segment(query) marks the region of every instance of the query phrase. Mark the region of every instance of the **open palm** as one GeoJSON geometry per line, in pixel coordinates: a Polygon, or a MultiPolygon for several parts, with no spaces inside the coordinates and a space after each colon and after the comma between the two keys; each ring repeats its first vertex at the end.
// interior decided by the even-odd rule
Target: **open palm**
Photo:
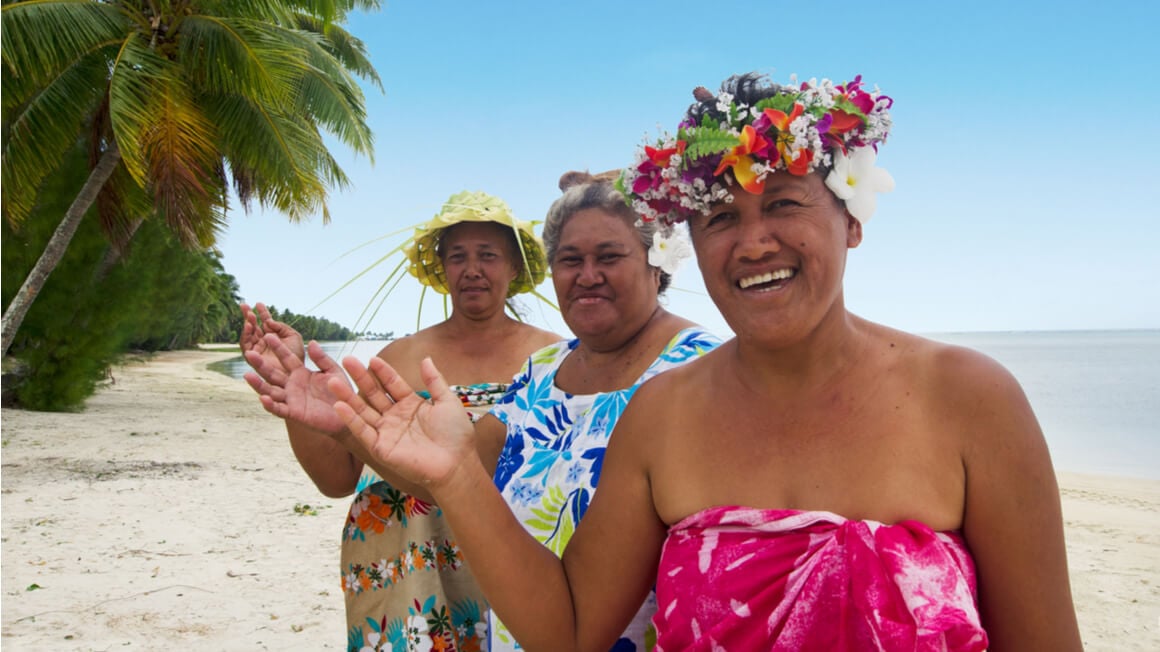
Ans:
{"type": "Polygon", "coordinates": [[[245,352],[245,359],[255,371],[244,374],[245,381],[258,393],[263,407],[269,412],[281,418],[298,422],[327,433],[337,433],[346,426],[334,409],[335,395],[331,392],[331,379],[349,387],[349,382],[339,365],[325,353],[317,342],[310,342],[307,351],[319,371],[311,370],[276,334],[268,333],[262,338],[266,349],[262,354],[253,348],[245,352]]]}
{"type": "Polygon", "coordinates": [[[448,481],[467,459],[477,454],[474,439],[474,429],[458,396],[453,392],[428,358],[419,365],[421,373],[433,399],[428,401],[419,396],[388,363],[376,357],[370,361],[369,368],[354,358],[348,357],[342,363],[358,387],[358,394],[345,382],[331,381],[330,388],[339,401],[333,406],[352,433],[376,460],[408,481],[422,485],[434,492],[448,481]]]}

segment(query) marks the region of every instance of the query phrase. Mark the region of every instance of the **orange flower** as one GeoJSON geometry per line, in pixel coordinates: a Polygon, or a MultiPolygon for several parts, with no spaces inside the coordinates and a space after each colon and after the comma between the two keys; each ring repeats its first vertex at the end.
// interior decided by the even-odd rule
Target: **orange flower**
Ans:
{"type": "Polygon", "coordinates": [[[657,149],[650,146],[645,146],[645,152],[647,157],[656,165],[660,167],[666,167],[669,165],[671,158],[674,154],[682,156],[688,143],[682,140],[678,140],[676,146],[671,148],[657,149]]]}
{"type": "Polygon", "coordinates": [[[798,150],[796,158],[791,159],[787,158],[786,170],[790,173],[797,176],[803,176],[809,172],[809,167],[814,155],[813,150],[803,149],[798,150]]]}
{"type": "Polygon", "coordinates": [[[730,153],[723,156],[713,176],[720,176],[727,168],[731,168],[736,181],[742,188],[751,193],[756,194],[763,192],[764,182],[757,180],[757,175],[752,168],[754,161],[750,154],[764,155],[769,147],[770,141],[756,131],[752,125],[745,125],[740,136],[741,143],[734,147],[730,153]]]}

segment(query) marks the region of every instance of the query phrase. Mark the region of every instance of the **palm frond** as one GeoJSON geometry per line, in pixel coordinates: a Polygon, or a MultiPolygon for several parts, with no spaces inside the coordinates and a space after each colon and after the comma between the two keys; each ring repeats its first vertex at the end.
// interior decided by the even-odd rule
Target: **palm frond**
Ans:
{"type": "Polygon", "coordinates": [[[284,213],[293,221],[298,221],[319,211],[327,196],[326,180],[320,176],[314,166],[325,145],[315,130],[311,129],[304,119],[252,102],[250,98],[235,95],[203,99],[203,107],[207,116],[218,128],[220,150],[234,176],[243,179],[249,196],[257,199],[262,205],[272,207],[284,213]]]}
{"type": "Polygon", "coordinates": [[[157,212],[165,217],[170,227],[183,243],[188,246],[200,243],[213,229],[206,230],[200,223],[213,214],[215,205],[220,204],[224,191],[216,170],[219,156],[215,146],[216,130],[189,95],[181,80],[167,79],[154,103],[155,113],[142,143],[150,189],[157,212]]]}
{"type": "Polygon", "coordinates": [[[124,40],[128,22],[125,16],[114,4],[93,2],[89,0],[32,0],[2,5],[0,19],[4,36],[0,41],[4,69],[6,73],[25,77],[33,85],[46,83],[77,60],[92,52],[124,40]]]}
{"type": "Polygon", "coordinates": [[[265,102],[288,102],[300,75],[300,52],[279,35],[283,30],[256,21],[208,16],[190,16],[183,21],[178,55],[188,82],[202,92],[249,95],[265,102]]]}
{"type": "Polygon", "coordinates": [[[328,131],[356,152],[367,155],[373,163],[373,134],[366,122],[365,99],[356,82],[337,60],[322,47],[318,37],[311,37],[305,32],[288,32],[287,37],[293,38],[305,56],[295,109],[309,114],[328,131]]]}
{"type": "Polygon", "coordinates": [[[361,78],[368,81],[381,91],[384,90],[381,79],[367,56],[365,43],[335,23],[328,23],[316,17],[303,14],[296,14],[296,28],[302,31],[323,35],[322,47],[346,69],[361,78]]]}
{"type": "Polygon", "coordinates": [[[170,82],[179,78],[179,71],[176,64],[158,55],[140,37],[132,36],[124,42],[113,63],[109,89],[109,111],[112,130],[123,157],[127,170],[140,185],[147,186],[147,165],[144,154],[149,132],[154,118],[158,112],[158,101],[163,97],[170,82]]]}
{"type": "Polygon", "coordinates": [[[95,53],[76,60],[48,83],[39,87],[17,105],[8,106],[9,101],[18,101],[14,93],[10,93],[9,84],[3,85],[4,103],[2,134],[2,162],[0,205],[5,219],[14,226],[20,224],[29,214],[37,192],[46,174],[55,169],[67,151],[74,146],[83,132],[88,117],[97,105],[103,91],[107,68],[103,55],[95,53]]]}

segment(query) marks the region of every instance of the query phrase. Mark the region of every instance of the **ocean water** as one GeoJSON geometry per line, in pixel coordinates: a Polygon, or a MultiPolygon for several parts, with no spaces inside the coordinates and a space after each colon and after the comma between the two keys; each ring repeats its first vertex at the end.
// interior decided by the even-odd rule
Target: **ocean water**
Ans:
{"type": "Polygon", "coordinates": [[[1160,479],[1160,330],[1117,330],[1109,331],[1057,331],[926,334],[930,338],[979,350],[1003,364],[1020,382],[1040,422],[1057,470],[1129,476],[1160,479]]]}
{"type": "MultiPolygon", "coordinates": [[[[1057,470],[1160,479],[1160,330],[1117,330],[1109,331],[1057,331],[948,333],[923,334],[928,338],[976,349],[999,361],[1019,380],[1040,422],[1057,470]]],[[[349,354],[366,361],[384,346],[382,341],[322,344],[327,353],[337,359],[349,354]]],[[[241,357],[216,365],[218,370],[238,379],[248,369],[241,357]]]]}

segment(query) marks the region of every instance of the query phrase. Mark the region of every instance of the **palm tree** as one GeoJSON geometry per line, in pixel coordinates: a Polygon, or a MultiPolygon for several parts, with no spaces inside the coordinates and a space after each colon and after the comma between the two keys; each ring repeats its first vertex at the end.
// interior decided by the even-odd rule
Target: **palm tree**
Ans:
{"type": "Polygon", "coordinates": [[[379,0],[6,0],[2,7],[2,123],[1,212],[15,229],[30,215],[43,180],[79,138],[88,142],[92,170],[38,262],[3,314],[2,352],[6,353],[31,302],[59,260],[82,218],[94,202],[112,243],[123,247],[145,214],[161,217],[186,245],[208,247],[225,222],[231,191],[247,211],[255,200],[295,221],[320,213],[329,222],[328,190],[348,187],[347,177],[326,146],[324,135],[333,136],[357,153],[373,157],[373,138],[366,121],[364,98],[354,76],[382,86],[362,43],[340,27],[350,11],[378,9],[379,0]],[[150,203],[143,213],[141,197],[150,203]]]}

